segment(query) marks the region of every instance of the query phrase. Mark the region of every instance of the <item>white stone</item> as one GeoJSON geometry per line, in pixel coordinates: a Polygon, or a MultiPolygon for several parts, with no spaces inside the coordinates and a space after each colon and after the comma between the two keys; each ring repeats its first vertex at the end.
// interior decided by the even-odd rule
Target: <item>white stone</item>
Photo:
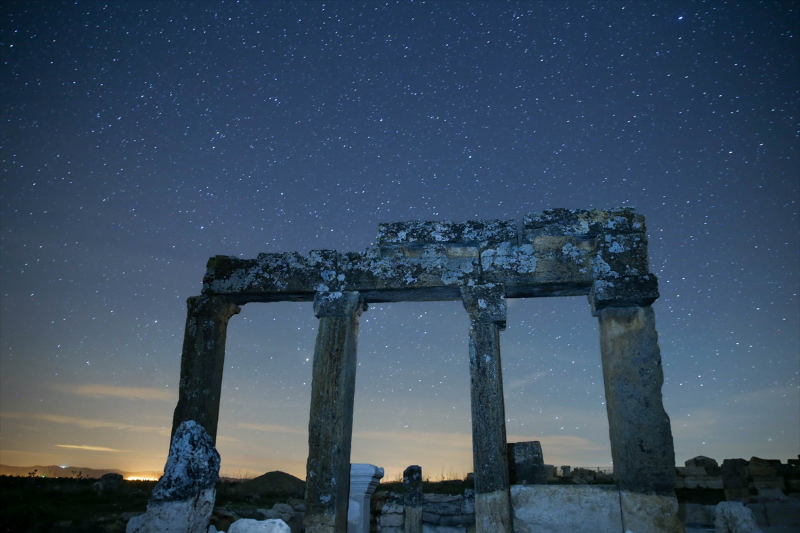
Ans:
{"type": "Polygon", "coordinates": [[[126,529],[126,533],[196,533],[206,531],[213,508],[215,497],[215,489],[206,489],[195,498],[179,501],[160,502],[148,504],[146,513],[131,518],[126,529]]]}
{"type": "Polygon", "coordinates": [[[241,519],[232,523],[227,533],[291,533],[291,529],[283,520],[276,519],[260,521],[252,519],[241,519]]]}
{"type": "Polygon", "coordinates": [[[622,531],[622,522],[619,491],[614,486],[596,485],[514,485],[510,488],[514,518],[514,532],[519,533],[618,533],[622,531]]]}
{"type": "Polygon", "coordinates": [[[218,533],[218,531],[214,525],[210,525],[208,529],[207,533],[218,533]]]}
{"type": "Polygon", "coordinates": [[[760,529],[757,525],[754,517],[752,511],[743,506],[742,502],[720,502],[716,508],[715,529],[716,533],[760,533],[760,529]]]}
{"type": "Polygon", "coordinates": [[[351,464],[350,475],[350,488],[348,512],[348,520],[347,533],[369,533],[370,513],[369,514],[371,496],[377,487],[385,471],[373,464],[351,464]]]}

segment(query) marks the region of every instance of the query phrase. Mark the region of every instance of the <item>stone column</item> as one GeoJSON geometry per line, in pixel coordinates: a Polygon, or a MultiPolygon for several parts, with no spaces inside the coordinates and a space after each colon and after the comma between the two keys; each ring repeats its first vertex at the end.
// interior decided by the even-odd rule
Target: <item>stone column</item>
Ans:
{"type": "Polygon", "coordinates": [[[215,444],[218,423],[222,378],[223,374],[227,325],[230,318],[241,311],[240,307],[221,297],[206,295],[187,298],[188,310],[181,363],[181,373],[179,385],[179,399],[174,412],[171,439],[182,422],[194,421],[201,425],[215,444]]]}
{"type": "Polygon", "coordinates": [[[314,301],[314,313],[320,320],[314,355],[309,426],[309,452],[307,464],[305,529],[307,533],[345,533],[347,529],[347,515],[354,394],[355,386],[357,335],[360,315],[367,308],[359,292],[329,292],[317,294],[314,301]]]}
{"type": "Polygon", "coordinates": [[[668,532],[683,531],[683,525],[677,516],[677,501],[675,497],[675,461],[670,422],[662,403],[663,370],[660,351],[657,340],[654,312],[651,306],[614,307],[610,306],[596,312],[599,322],[602,362],[614,474],[620,486],[624,526],[632,531],[653,532],[668,532]]]}
{"type": "Polygon", "coordinates": [[[350,468],[350,485],[348,515],[348,526],[347,533],[370,533],[370,505],[371,497],[384,474],[384,469],[370,464],[352,464],[350,468]]]}
{"type": "Polygon", "coordinates": [[[469,348],[470,362],[473,457],[475,489],[476,532],[481,533],[512,533],[512,520],[509,483],[503,388],[500,354],[499,333],[506,326],[506,310],[503,285],[488,284],[480,286],[462,287],[461,291],[463,304],[470,316],[470,335],[469,348]]]}
{"type": "Polygon", "coordinates": [[[404,471],[403,476],[404,496],[403,494],[404,514],[404,533],[422,533],[423,529],[423,511],[422,470],[420,466],[416,465],[411,465],[404,471]]]}

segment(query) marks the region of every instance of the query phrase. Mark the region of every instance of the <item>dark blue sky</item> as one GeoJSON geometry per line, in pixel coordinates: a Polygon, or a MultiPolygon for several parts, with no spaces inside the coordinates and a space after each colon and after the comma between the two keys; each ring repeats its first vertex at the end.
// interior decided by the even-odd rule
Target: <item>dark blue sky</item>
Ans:
{"type": "MultiPolygon", "coordinates": [[[[511,218],[553,207],[583,208],[634,205],[647,218],[651,271],[659,276],[661,297],[655,307],[665,372],[664,404],[671,417],[678,463],[699,454],[721,459],[755,455],[787,459],[800,451],[800,340],[798,203],[800,199],[798,13],[795,2],[564,2],[5,2],[0,9],[1,186],[0,191],[0,460],[6,464],[64,464],[157,471],[164,462],[177,389],[186,297],[199,294],[206,259],[219,253],[253,258],[260,252],[325,250],[358,251],[373,243],[380,221],[511,218]]],[[[353,462],[373,462],[393,473],[419,463],[429,475],[471,470],[466,313],[458,302],[375,305],[361,319],[353,462]]],[[[610,457],[596,324],[584,298],[513,301],[502,340],[508,434],[512,440],[542,440],[547,463],[607,467],[610,457]]],[[[249,304],[231,320],[218,445],[224,471],[281,469],[304,477],[310,369],[317,323],[309,304],[249,304]]]]}

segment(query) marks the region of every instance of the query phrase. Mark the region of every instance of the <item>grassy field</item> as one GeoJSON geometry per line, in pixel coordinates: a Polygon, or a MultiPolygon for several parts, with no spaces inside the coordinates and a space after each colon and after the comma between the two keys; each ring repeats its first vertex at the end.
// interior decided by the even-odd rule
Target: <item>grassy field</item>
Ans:
{"type": "Polygon", "coordinates": [[[137,514],[145,511],[148,497],[156,481],[124,481],[116,491],[100,493],[91,487],[98,479],[88,479],[0,476],[0,532],[17,532],[112,533],[116,531],[123,531],[130,514],[137,514]]]}

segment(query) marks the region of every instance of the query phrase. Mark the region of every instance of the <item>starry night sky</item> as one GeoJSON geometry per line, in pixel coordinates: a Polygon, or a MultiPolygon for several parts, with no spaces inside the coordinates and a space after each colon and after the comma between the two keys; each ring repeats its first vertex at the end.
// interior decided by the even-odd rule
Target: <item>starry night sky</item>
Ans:
{"type": "MultiPolygon", "coordinates": [[[[165,462],[177,390],[187,297],[199,294],[207,257],[321,249],[360,251],[374,243],[378,223],[411,220],[517,219],[542,209],[634,206],[647,218],[651,269],[659,277],[661,297],[654,305],[665,373],[664,402],[671,419],[678,464],[693,456],[790,458],[800,452],[800,230],[798,9],[794,2],[751,1],[335,2],[3,2],[0,12],[1,187],[0,192],[0,462],[15,465],[52,464],[159,471],[165,462]]],[[[460,302],[376,304],[361,317],[352,461],[384,466],[390,478],[410,464],[421,464],[426,477],[472,472],[467,316],[460,302]]],[[[512,300],[501,339],[509,441],[540,440],[549,465],[611,466],[597,327],[585,297],[512,300]]],[[[317,324],[310,303],[249,304],[230,322],[218,441],[223,473],[285,471],[305,478],[311,366],[317,324]]]]}

